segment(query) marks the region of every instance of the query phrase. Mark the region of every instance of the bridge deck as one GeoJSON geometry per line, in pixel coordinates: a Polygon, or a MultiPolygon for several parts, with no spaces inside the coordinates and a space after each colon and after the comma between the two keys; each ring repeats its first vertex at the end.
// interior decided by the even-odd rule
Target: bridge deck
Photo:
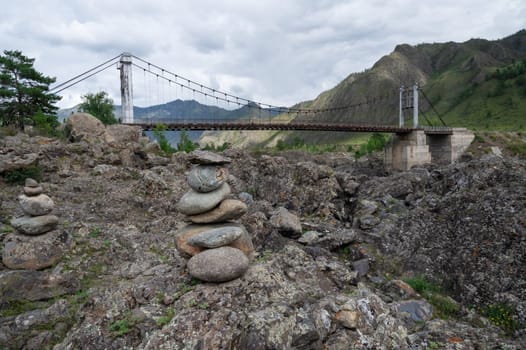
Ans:
{"type": "MultiPolygon", "coordinates": [[[[294,130],[307,131],[325,131],[348,132],[367,132],[396,133],[401,134],[408,133],[416,129],[409,127],[403,127],[384,125],[350,124],[336,123],[319,123],[279,122],[257,122],[223,121],[219,122],[183,121],[169,122],[163,121],[162,124],[165,125],[167,130],[229,130],[281,130],[290,131],[294,130]]],[[[448,135],[452,133],[452,128],[434,128],[418,128],[424,130],[426,134],[441,134],[448,135]]],[[[156,127],[157,123],[151,122],[147,123],[139,122],[127,124],[130,125],[140,126],[143,130],[152,130],[156,127]]]]}

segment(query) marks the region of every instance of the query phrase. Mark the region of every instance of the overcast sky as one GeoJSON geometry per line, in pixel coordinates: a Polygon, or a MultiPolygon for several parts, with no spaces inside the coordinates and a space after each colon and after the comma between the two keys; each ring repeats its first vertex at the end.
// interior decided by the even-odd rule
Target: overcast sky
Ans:
{"type": "MultiPolygon", "coordinates": [[[[20,50],[26,55],[36,59],[35,65],[38,70],[62,82],[122,52],[129,52],[171,71],[215,88],[261,102],[277,105],[289,105],[316,97],[321,92],[332,87],[351,73],[369,68],[382,56],[390,53],[400,43],[416,44],[426,42],[463,41],[473,38],[499,39],[526,27],[526,0],[422,0],[418,1],[398,0],[167,0],[160,1],[119,0],[0,0],[0,49],[20,50]]],[[[82,94],[104,90],[120,105],[119,72],[112,68],[62,93],[61,107],[71,107],[78,103],[82,94]]],[[[190,94],[181,95],[180,90],[172,89],[139,71],[134,71],[134,99],[137,106],[162,103],[175,98],[193,98],[190,94]]]]}

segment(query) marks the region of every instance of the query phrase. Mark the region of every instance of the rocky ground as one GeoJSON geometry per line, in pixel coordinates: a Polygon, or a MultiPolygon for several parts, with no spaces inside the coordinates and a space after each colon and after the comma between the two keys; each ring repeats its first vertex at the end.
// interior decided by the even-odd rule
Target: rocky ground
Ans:
{"type": "Polygon", "coordinates": [[[176,231],[186,225],[186,217],[177,211],[176,204],[187,190],[186,177],[191,165],[186,154],[161,157],[154,146],[131,131],[97,130],[86,134],[78,133],[64,141],[24,135],[0,137],[0,242],[12,231],[9,219],[23,215],[16,199],[24,186],[8,182],[15,170],[32,163],[42,170],[41,187],[56,202],[53,214],[59,217],[59,228],[71,237],[70,247],[56,265],[42,270],[11,270],[0,264],[0,349],[457,349],[521,349],[526,347],[526,160],[488,155],[463,158],[459,163],[446,166],[425,166],[401,173],[387,173],[376,158],[356,162],[349,153],[313,155],[297,151],[265,156],[232,149],[223,153],[234,161],[229,166],[232,198],[241,198],[248,206],[248,213],[240,219],[252,238],[257,253],[244,277],[221,284],[199,282],[189,276],[185,267],[187,259],[176,250],[176,231]],[[302,232],[293,234],[271,219],[282,207],[300,219],[302,232]],[[420,294],[402,280],[421,282],[420,294]]]}

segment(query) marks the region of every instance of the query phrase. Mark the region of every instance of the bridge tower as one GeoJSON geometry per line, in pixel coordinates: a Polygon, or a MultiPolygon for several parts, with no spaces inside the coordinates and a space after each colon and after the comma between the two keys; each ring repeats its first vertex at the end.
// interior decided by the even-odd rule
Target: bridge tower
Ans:
{"type": "Polygon", "coordinates": [[[419,88],[418,83],[415,83],[411,89],[406,89],[403,85],[400,87],[399,98],[399,126],[402,127],[404,126],[404,118],[403,109],[413,109],[413,128],[418,128],[419,124],[418,117],[419,107],[419,103],[418,99],[419,91],[418,93],[419,88]]]}
{"type": "Polygon", "coordinates": [[[133,107],[133,99],[132,76],[132,57],[131,53],[122,53],[119,63],[121,91],[122,119],[122,123],[126,124],[134,122],[133,107]]]}

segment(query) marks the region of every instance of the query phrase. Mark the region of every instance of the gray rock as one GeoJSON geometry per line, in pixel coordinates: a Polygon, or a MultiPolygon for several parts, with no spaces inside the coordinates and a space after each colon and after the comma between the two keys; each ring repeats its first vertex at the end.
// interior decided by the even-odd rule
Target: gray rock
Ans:
{"type": "Polygon", "coordinates": [[[17,153],[13,151],[9,151],[5,153],[0,153],[0,174],[4,172],[18,169],[22,169],[32,165],[36,164],[38,160],[38,153],[17,154],[17,153]]]}
{"type": "Polygon", "coordinates": [[[366,276],[369,270],[369,260],[368,258],[364,258],[356,261],[353,261],[352,264],[353,270],[354,270],[358,272],[358,277],[362,277],[366,276]]]}
{"type": "Polygon", "coordinates": [[[70,245],[70,236],[66,231],[62,231],[55,230],[39,236],[27,236],[15,233],[8,234],[3,243],[2,260],[4,265],[11,269],[16,269],[39,270],[53,265],[58,262],[61,258],[65,249],[70,245]]]}
{"type": "Polygon", "coordinates": [[[53,230],[57,226],[58,222],[58,217],[54,215],[44,215],[32,217],[27,216],[16,218],[11,220],[11,224],[15,229],[24,234],[31,235],[37,235],[53,230]]]}
{"type": "Polygon", "coordinates": [[[406,301],[401,301],[396,304],[396,308],[398,312],[404,312],[409,314],[412,320],[417,322],[431,320],[433,313],[433,307],[427,301],[423,300],[404,300],[406,301]]]}
{"type": "Polygon", "coordinates": [[[225,182],[228,177],[228,171],[224,167],[211,165],[199,165],[193,167],[188,176],[187,181],[190,187],[194,190],[201,193],[205,193],[210,192],[217,189],[225,182]]]}
{"type": "Polygon", "coordinates": [[[300,243],[308,245],[311,244],[317,240],[322,234],[316,231],[311,231],[313,230],[303,233],[303,234],[298,240],[300,243]]]}
{"type": "Polygon", "coordinates": [[[297,238],[301,235],[302,231],[301,223],[298,217],[290,212],[284,207],[279,207],[273,214],[270,220],[271,224],[283,235],[292,238],[297,238]]]}
{"type": "Polygon", "coordinates": [[[242,202],[237,200],[231,199],[226,199],[221,202],[219,206],[215,208],[210,211],[200,214],[196,215],[192,215],[188,217],[193,223],[217,223],[224,222],[237,219],[244,215],[248,209],[246,205],[242,202]]]}
{"type": "Polygon", "coordinates": [[[223,183],[217,190],[211,192],[205,193],[201,193],[191,190],[184,195],[180,200],[177,205],[177,209],[182,213],[187,215],[191,215],[200,214],[209,211],[215,207],[230,194],[231,191],[229,186],[227,183],[223,183]]]}
{"type": "Polygon", "coordinates": [[[231,163],[231,159],[209,151],[196,150],[190,153],[188,159],[191,163],[198,164],[216,165],[220,165],[224,164],[231,163]]]}
{"type": "Polygon", "coordinates": [[[39,187],[39,183],[35,180],[31,178],[26,178],[25,183],[25,187],[39,187]]]}
{"type": "Polygon", "coordinates": [[[234,226],[226,226],[205,231],[188,239],[188,244],[200,247],[207,248],[215,248],[227,245],[239,238],[243,234],[244,230],[240,227],[234,226]]]}
{"type": "Polygon", "coordinates": [[[79,279],[73,275],[65,274],[55,274],[45,271],[17,270],[12,271],[7,270],[5,271],[0,271],[0,291],[2,291],[2,300],[15,301],[32,301],[48,299],[68,293],[72,293],[80,289],[79,279]]]}
{"type": "Polygon", "coordinates": [[[189,274],[195,278],[209,282],[226,282],[240,277],[247,271],[249,264],[249,260],[241,250],[230,247],[221,247],[218,248],[206,250],[192,257],[188,262],[187,266],[189,274]]]}
{"type": "Polygon", "coordinates": [[[98,119],[87,113],[75,113],[67,118],[65,125],[66,132],[70,141],[75,142],[84,141],[91,143],[99,142],[104,140],[105,131],[106,131],[104,124],[98,119]]]}
{"type": "Polygon", "coordinates": [[[20,195],[18,198],[21,207],[25,214],[33,216],[37,216],[49,214],[54,208],[54,203],[52,199],[48,196],[44,194],[39,194],[41,195],[33,196],[29,197],[25,195],[20,195]]]}
{"type": "Polygon", "coordinates": [[[33,187],[29,187],[25,186],[24,189],[24,194],[27,196],[37,196],[43,193],[43,189],[41,186],[33,187]]]}
{"type": "Polygon", "coordinates": [[[239,192],[238,198],[242,201],[247,204],[250,204],[254,202],[253,196],[250,194],[246,192],[241,192],[240,194],[239,192]]]}

